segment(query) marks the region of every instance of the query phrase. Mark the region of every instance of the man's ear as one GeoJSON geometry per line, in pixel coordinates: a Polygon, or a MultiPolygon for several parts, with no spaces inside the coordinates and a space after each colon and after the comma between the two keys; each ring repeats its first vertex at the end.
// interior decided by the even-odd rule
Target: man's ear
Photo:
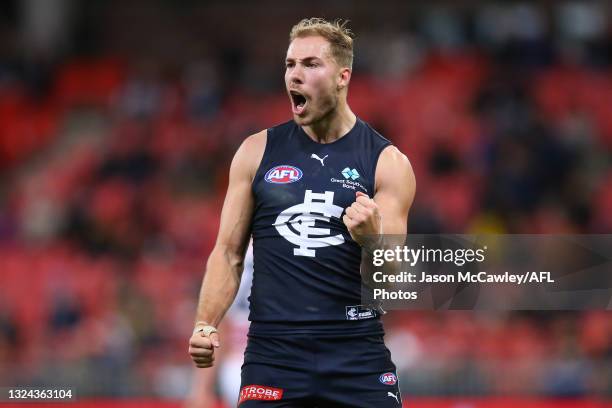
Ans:
{"type": "Polygon", "coordinates": [[[352,72],[351,69],[347,68],[341,68],[338,78],[337,89],[340,90],[347,87],[350,81],[351,76],[352,72]]]}

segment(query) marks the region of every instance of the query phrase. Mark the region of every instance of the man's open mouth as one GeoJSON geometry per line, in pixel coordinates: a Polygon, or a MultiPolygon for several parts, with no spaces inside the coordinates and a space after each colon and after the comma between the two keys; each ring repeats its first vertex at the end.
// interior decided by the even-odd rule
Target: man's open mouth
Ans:
{"type": "Polygon", "coordinates": [[[296,91],[290,91],[290,94],[292,102],[293,113],[298,115],[302,114],[304,110],[307,103],[307,100],[305,96],[300,93],[296,91]]]}

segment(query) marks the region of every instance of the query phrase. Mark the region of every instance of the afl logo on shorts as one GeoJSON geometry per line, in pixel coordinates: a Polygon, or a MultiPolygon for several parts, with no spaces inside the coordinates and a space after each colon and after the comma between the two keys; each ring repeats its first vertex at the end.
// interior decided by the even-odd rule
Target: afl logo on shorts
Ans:
{"type": "Polygon", "coordinates": [[[396,384],[397,382],[397,378],[395,374],[391,372],[386,372],[388,373],[381,374],[379,378],[379,380],[382,384],[389,385],[391,386],[396,384]]]}
{"type": "Polygon", "coordinates": [[[272,168],[266,173],[265,177],[265,181],[269,183],[278,184],[286,184],[295,182],[301,179],[304,173],[298,168],[293,166],[287,165],[281,165],[272,168]]]}

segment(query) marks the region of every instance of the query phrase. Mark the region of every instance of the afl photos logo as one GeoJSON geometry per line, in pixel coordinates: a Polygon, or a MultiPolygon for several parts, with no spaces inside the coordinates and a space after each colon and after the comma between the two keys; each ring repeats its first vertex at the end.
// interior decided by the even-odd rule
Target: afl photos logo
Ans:
{"type": "Polygon", "coordinates": [[[321,193],[313,193],[312,190],[306,190],[303,203],[295,205],[285,210],[279,214],[273,225],[282,237],[298,247],[294,249],[294,256],[300,256],[315,257],[316,253],[313,248],[318,248],[335,245],[339,245],[344,243],[344,237],[340,234],[332,236],[330,228],[325,228],[315,227],[315,221],[329,222],[331,217],[340,218],[343,211],[342,207],[333,204],[334,192],[328,191],[321,193]]]}
{"type": "Polygon", "coordinates": [[[280,165],[274,167],[267,172],[264,178],[266,182],[276,184],[284,184],[296,182],[302,178],[303,172],[298,168],[293,166],[287,165],[280,165]]]}

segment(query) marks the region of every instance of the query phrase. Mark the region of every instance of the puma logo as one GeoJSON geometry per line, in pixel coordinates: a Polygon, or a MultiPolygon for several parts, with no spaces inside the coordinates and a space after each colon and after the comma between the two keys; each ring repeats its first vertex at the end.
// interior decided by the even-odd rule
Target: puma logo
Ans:
{"type": "Polygon", "coordinates": [[[322,158],[321,158],[316,154],[312,153],[314,154],[311,154],[310,158],[313,158],[319,160],[321,163],[323,167],[324,165],[324,160],[329,156],[327,155],[326,155],[322,158]]]}
{"type": "Polygon", "coordinates": [[[390,392],[389,393],[388,391],[387,396],[392,397],[396,400],[399,405],[400,403],[400,401],[398,396],[399,392],[395,394],[394,394],[390,392]]]}

